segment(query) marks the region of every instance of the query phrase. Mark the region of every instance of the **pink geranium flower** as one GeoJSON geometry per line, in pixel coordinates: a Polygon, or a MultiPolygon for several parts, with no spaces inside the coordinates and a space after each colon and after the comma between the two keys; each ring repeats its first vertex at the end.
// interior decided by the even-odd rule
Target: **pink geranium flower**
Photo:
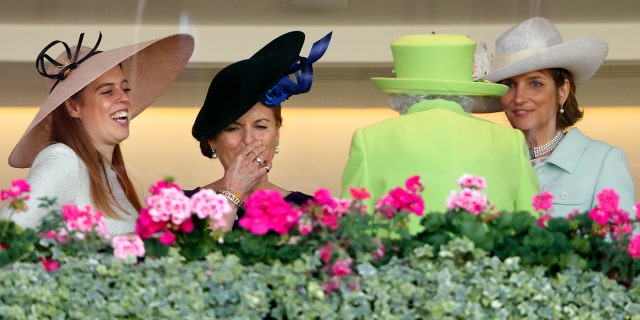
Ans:
{"type": "Polygon", "coordinates": [[[125,259],[131,256],[143,257],[145,254],[145,250],[143,242],[141,238],[137,235],[118,235],[120,236],[115,236],[112,240],[111,246],[114,248],[114,257],[120,259],[125,259]]]}
{"type": "Polygon", "coordinates": [[[422,216],[425,208],[423,199],[419,193],[425,189],[419,181],[419,176],[413,176],[405,182],[406,189],[398,187],[393,189],[387,194],[380,198],[375,205],[375,210],[390,218],[398,211],[408,211],[418,216],[422,216]]]}
{"type": "Polygon", "coordinates": [[[333,254],[333,246],[331,243],[327,242],[325,246],[319,250],[319,252],[321,256],[321,261],[326,264],[329,261],[333,254]]]}
{"type": "Polygon", "coordinates": [[[619,196],[614,189],[604,189],[596,196],[598,203],[598,207],[605,211],[612,212],[618,209],[619,201],[619,196]]]}
{"type": "Polygon", "coordinates": [[[473,189],[482,190],[486,189],[487,186],[486,181],[483,177],[473,175],[464,173],[457,181],[457,184],[461,186],[463,188],[468,188],[473,189]]]}
{"type": "Polygon", "coordinates": [[[21,179],[16,180],[12,181],[12,187],[8,189],[0,190],[0,200],[4,201],[8,201],[9,204],[8,207],[13,209],[17,212],[25,211],[28,209],[25,201],[29,199],[30,186],[25,180],[21,179]]]}
{"type": "Polygon", "coordinates": [[[103,214],[100,210],[93,212],[93,208],[89,205],[87,205],[82,209],[78,208],[78,206],[74,204],[66,204],[62,206],[62,215],[67,224],[67,226],[70,231],[75,230],[80,232],[79,236],[86,235],[94,230],[97,234],[106,239],[110,238],[110,235],[106,227],[106,225],[103,219],[103,214]]]}
{"type": "Polygon", "coordinates": [[[213,190],[207,189],[202,189],[191,197],[191,207],[194,213],[201,219],[210,219],[213,223],[213,228],[222,228],[227,226],[227,223],[225,219],[225,215],[231,213],[233,209],[223,194],[216,194],[213,190]]]}
{"type": "Polygon", "coordinates": [[[631,240],[628,246],[628,252],[632,258],[636,259],[640,258],[640,234],[635,234],[631,239],[631,240]]]}
{"type": "Polygon", "coordinates": [[[349,190],[354,200],[365,200],[371,197],[370,193],[365,189],[367,188],[350,188],[349,190]]]}
{"type": "Polygon", "coordinates": [[[257,235],[262,235],[272,230],[279,234],[283,235],[287,234],[292,227],[296,225],[302,213],[299,209],[292,207],[290,203],[286,202],[278,191],[272,190],[258,190],[251,195],[245,203],[246,209],[245,214],[238,222],[239,225],[257,235]]]}
{"type": "Polygon", "coordinates": [[[46,272],[50,272],[59,270],[59,263],[56,261],[50,258],[40,257],[40,260],[46,272]]]}
{"type": "Polygon", "coordinates": [[[448,210],[461,209],[473,214],[477,215],[484,211],[488,208],[489,203],[488,199],[486,195],[477,190],[472,189],[468,188],[464,188],[459,192],[453,190],[450,194],[446,201],[446,206],[448,210]]]}
{"type": "Polygon", "coordinates": [[[550,220],[551,219],[551,215],[548,213],[546,213],[538,218],[537,222],[538,226],[543,227],[547,226],[546,225],[546,221],[550,220]]]}
{"type": "Polygon", "coordinates": [[[553,205],[553,200],[554,196],[550,193],[548,191],[544,190],[543,192],[533,197],[532,205],[533,205],[534,210],[539,211],[545,211],[545,212],[551,209],[553,205]]]}
{"type": "Polygon", "coordinates": [[[340,277],[344,277],[349,275],[352,273],[351,266],[351,265],[353,261],[351,258],[338,258],[333,264],[331,268],[332,275],[335,276],[340,277]]]}
{"type": "Polygon", "coordinates": [[[162,221],[166,222],[171,221],[172,224],[179,225],[185,220],[191,217],[191,200],[179,189],[171,187],[169,188],[160,189],[157,193],[146,198],[146,203],[149,208],[149,214],[154,221],[158,222],[162,221]]]}

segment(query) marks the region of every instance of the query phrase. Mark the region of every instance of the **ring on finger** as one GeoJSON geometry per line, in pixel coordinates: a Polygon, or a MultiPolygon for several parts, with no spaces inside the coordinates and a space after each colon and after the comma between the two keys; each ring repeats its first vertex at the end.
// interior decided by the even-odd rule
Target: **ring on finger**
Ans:
{"type": "Polygon", "coordinates": [[[256,157],[255,161],[259,163],[259,165],[262,165],[263,163],[263,159],[258,156],[259,157],[256,157]]]}

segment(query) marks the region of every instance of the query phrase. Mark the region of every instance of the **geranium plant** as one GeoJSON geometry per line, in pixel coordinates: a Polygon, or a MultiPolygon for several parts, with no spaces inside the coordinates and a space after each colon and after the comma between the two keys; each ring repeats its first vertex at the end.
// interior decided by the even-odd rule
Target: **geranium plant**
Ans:
{"type": "Polygon", "coordinates": [[[354,264],[358,261],[385,262],[389,251],[397,250],[391,243],[409,237],[407,223],[409,214],[423,215],[424,207],[423,201],[419,194],[423,189],[418,177],[413,177],[407,180],[404,188],[399,187],[392,190],[377,202],[370,214],[362,202],[371,196],[365,189],[350,189],[353,200],[334,198],[327,189],[321,189],[316,192],[312,200],[300,207],[296,207],[284,201],[279,192],[266,190],[256,191],[246,202],[246,213],[239,221],[239,228],[225,234],[224,242],[218,246],[224,253],[237,255],[246,264],[258,262],[269,263],[282,262],[287,263],[298,259],[304,254],[310,255],[319,254],[322,265],[317,274],[322,279],[325,290],[329,293],[345,285],[352,288],[358,287],[358,279],[352,277],[354,264]]]}
{"type": "Polygon", "coordinates": [[[429,214],[421,221],[426,230],[416,237],[423,242],[433,245],[437,251],[440,246],[458,237],[465,237],[471,240],[480,248],[502,259],[518,256],[525,265],[544,265],[551,274],[567,268],[588,269],[599,271],[624,284],[628,284],[640,273],[640,237],[631,234],[634,225],[638,225],[637,217],[630,217],[628,213],[618,207],[619,198],[613,189],[604,189],[597,195],[598,205],[589,212],[573,212],[566,217],[552,217],[549,213],[553,205],[553,196],[545,190],[531,200],[535,212],[495,212],[489,204],[489,199],[479,191],[487,186],[482,178],[465,175],[458,180],[462,191],[453,191],[447,201],[448,212],[429,214]]]}
{"type": "Polygon", "coordinates": [[[211,233],[209,222],[212,221],[212,228],[225,227],[224,215],[230,213],[232,208],[223,195],[219,195],[208,189],[202,189],[190,198],[185,196],[179,185],[173,182],[172,178],[167,178],[150,187],[151,195],[144,200],[147,206],[142,209],[138,218],[136,228],[136,233],[144,242],[146,254],[150,256],[163,256],[167,255],[169,247],[173,246],[179,248],[180,254],[188,260],[201,259],[215,248],[217,243],[216,239],[211,233]]]}
{"type": "Polygon", "coordinates": [[[0,190],[0,200],[6,201],[10,214],[6,219],[0,219],[0,267],[12,262],[24,260],[33,262],[36,258],[33,245],[37,240],[37,233],[32,229],[24,229],[15,224],[11,219],[12,215],[19,214],[27,209],[25,202],[29,197],[30,187],[26,181],[19,179],[12,182],[11,188],[0,190]]]}

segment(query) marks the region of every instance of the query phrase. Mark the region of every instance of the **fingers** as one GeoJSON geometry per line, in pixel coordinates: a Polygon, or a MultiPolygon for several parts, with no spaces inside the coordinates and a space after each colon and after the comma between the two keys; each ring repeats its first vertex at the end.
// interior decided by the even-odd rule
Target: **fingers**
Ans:
{"type": "Polygon", "coordinates": [[[261,142],[258,140],[251,143],[246,146],[245,147],[242,153],[244,156],[252,161],[255,160],[259,159],[262,160],[257,162],[262,162],[263,159],[259,156],[266,150],[266,146],[261,145],[261,142]]]}

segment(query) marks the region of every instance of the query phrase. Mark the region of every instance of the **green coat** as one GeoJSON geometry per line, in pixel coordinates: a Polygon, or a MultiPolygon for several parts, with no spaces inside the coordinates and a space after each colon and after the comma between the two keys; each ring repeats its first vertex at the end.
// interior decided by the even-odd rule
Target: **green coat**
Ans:
{"type": "MultiPolygon", "coordinates": [[[[465,113],[459,103],[443,100],[426,100],[411,106],[407,113],[355,131],[352,138],[349,157],[342,178],[342,197],[350,198],[349,187],[364,187],[372,194],[367,206],[372,209],[373,203],[394,187],[403,186],[408,177],[419,175],[425,188],[422,194],[425,202],[425,212],[445,212],[446,200],[452,190],[461,190],[456,181],[465,173],[485,177],[488,186],[483,192],[488,196],[490,204],[495,206],[495,210],[505,211],[524,210],[532,212],[532,198],[539,192],[538,180],[530,162],[526,143],[522,132],[465,113]]],[[[410,223],[410,231],[414,234],[422,229],[419,225],[419,218],[413,217],[410,223]]]]}

